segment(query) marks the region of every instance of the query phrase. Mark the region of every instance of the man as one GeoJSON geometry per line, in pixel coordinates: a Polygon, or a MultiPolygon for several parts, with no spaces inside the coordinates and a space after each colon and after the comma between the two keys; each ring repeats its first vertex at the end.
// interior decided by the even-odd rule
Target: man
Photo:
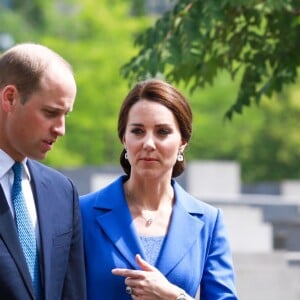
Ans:
{"type": "Polygon", "coordinates": [[[60,173],[36,161],[43,159],[59,137],[65,135],[65,116],[72,111],[76,93],[76,86],[71,67],[63,58],[48,48],[38,44],[24,43],[15,46],[3,53],[0,57],[0,298],[7,300],[31,300],[35,299],[52,300],[67,299],[82,300],[86,299],[84,263],[80,215],[78,205],[78,195],[76,189],[71,181],[60,173]],[[25,230],[16,204],[21,197],[23,205],[27,210],[27,216],[30,224],[25,230]],[[26,230],[26,240],[29,235],[30,227],[34,241],[30,246],[32,250],[24,250],[29,245],[24,246],[24,234],[19,232],[26,230]],[[13,186],[18,181],[14,165],[20,165],[21,183],[17,193],[13,186]],[[32,255],[37,262],[35,272],[31,268],[32,255]]]}

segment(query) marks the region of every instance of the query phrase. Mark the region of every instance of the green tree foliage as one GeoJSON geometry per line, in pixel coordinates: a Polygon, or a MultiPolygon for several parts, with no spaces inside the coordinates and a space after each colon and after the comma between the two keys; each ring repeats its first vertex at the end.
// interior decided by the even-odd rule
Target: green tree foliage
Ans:
{"type": "MultiPolygon", "coordinates": [[[[134,37],[155,22],[154,17],[133,17],[131,13],[142,14],[142,9],[132,9],[132,0],[67,0],[53,1],[49,0],[33,1],[43,12],[43,25],[34,25],[38,21],[29,18],[21,8],[15,9],[0,8],[0,33],[9,33],[14,39],[16,43],[29,41],[42,43],[54,49],[70,61],[74,68],[78,89],[74,110],[66,120],[66,136],[58,141],[53,150],[47,155],[46,163],[55,167],[72,167],[76,166],[114,164],[119,165],[118,161],[122,146],[117,136],[117,120],[120,104],[130,88],[120,73],[121,66],[138,54],[138,49],[133,46],[134,37]]],[[[238,79],[233,81],[230,72],[225,68],[207,68],[215,65],[205,60],[206,74],[214,85],[206,84],[204,88],[195,88],[194,93],[189,94],[189,88],[193,86],[191,78],[186,87],[183,80],[174,82],[190,100],[194,116],[192,140],[186,152],[187,160],[211,159],[230,160],[238,161],[242,168],[242,179],[246,182],[300,178],[297,166],[300,156],[300,126],[298,121],[300,112],[299,103],[300,95],[299,84],[273,95],[270,102],[263,96],[259,108],[255,105],[243,110],[243,115],[236,114],[234,122],[223,122],[224,113],[232,103],[239,85],[238,79]]],[[[177,73],[187,74],[189,69],[183,68],[184,64],[175,53],[165,65],[165,70],[172,71],[171,61],[177,62],[178,66],[177,73]]],[[[163,65],[158,59],[159,65],[154,65],[145,70],[145,74],[163,65]]],[[[240,70],[236,76],[240,81],[243,74],[240,70]]],[[[178,53],[189,50],[178,48],[178,53]]],[[[197,56],[184,56],[187,60],[197,56]]],[[[137,3],[142,4],[140,0],[133,0],[137,3]]],[[[189,65],[192,71],[195,64],[189,65]]],[[[29,15],[34,12],[29,10],[29,15]]],[[[139,69],[135,70],[139,75],[139,69]]]]}
{"type": "Polygon", "coordinates": [[[297,76],[297,69],[300,63],[299,51],[300,47],[300,5],[299,0],[271,0],[267,1],[249,0],[222,0],[216,1],[206,0],[179,0],[171,11],[166,13],[151,27],[136,38],[136,46],[141,47],[140,52],[129,61],[123,68],[124,76],[134,80],[148,76],[155,76],[160,73],[164,74],[168,80],[175,83],[184,82],[194,90],[207,84],[212,84],[220,71],[225,71],[229,73],[232,79],[241,78],[239,90],[235,100],[227,110],[226,117],[231,119],[234,112],[241,113],[244,106],[249,106],[252,102],[259,103],[263,95],[270,97],[276,92],[280,92],[285,84],[294,83],[297,76]]]}
{"type": "MultiPolygon", "coordinates": [[[[47,25],[43,28],[32,26],[33,21],[25,16],[21,8],[13,7],[0,12],[1,31],[5,31],[13,36],[16,43],[28,41],[41,43],[55,50],[70,61],[73,66],[78,88],[77,97],[73,111],[66,120],[66,136],[58,141],[53,150],[47,156],[46,163],[56,167],[67,166],[94,165],[117,163],[121,149],[121,144],[117,136],[117,120],[120,104],[128,91],[128,84],[120,74],[120,68],[136,51],[132,45],[132,35],[145,29],[151,23],[145,18],[133,19],[130,15],[130,1],[118,0],[86,0],[52,1],[36,1],[43,12],[44,19],[47,25]]],[[[28,10],[29,14],[35,10],[28,10]]]]}
{"type": "MultiPolygon", "coordinates": [[[[67,120],[67,135],[56,145],[63,151],[62,156],[69,160],[69,165],[86,165],[109,164],[118,161],[122,146],[117,136],[117,121],[120,105],[128,90],[128,85],[120,75],[120,67],[131,56],[136,53],[132,46],[132,34],[145,28],[150,23],[142,19],[138,21],[130,17],[130,6],[128,1],[114,1],[108,0],[102,1],[88,0],[83,2],[79,1],[74,7],[75,15],[71,16],[64,29],[60,26],[52,29],[57,34],[49,33],[40,40],[55,49],[69,59],[74,67],[78,89],[77,98],[73,112],[67,120]],[[66,155],[66,151],[71,152],[70,155],[66,155]]],[[[60,152],[56,151],[48,155],[49,163],[53,164],[66,165],[66,161],[59,159],[60,152]]]]}
{"type": "Polygon", "coordinates": [[[11,1],[11,8],[15,11],[22,15],[23,18],[27,20],[28,23],[32,26],[36,26],[39,28],[43,28],[47,22],[45,12],[46,14],[48,3],[42,0],[33,0],[29,1],[19,0],[15,0],[11,1]]]}
{"type": "Polygon", "coordinates": [[[285,179],[300,179],[300,174],[298,164],[300,157],[300,125],[299,121],[300,111],[300,82],[285,89],[270,100],[264,96],[259,106],[255,105],[250,108],[245,109],[242,115],[237,114],[233,122],[225,122],[223,118],[224,110],[229,106],[239,83],[233,83],[227,74],[221,73],[216,80],[216,84],[196,92],[189,97],[193,110],[193,135],[186,152],[188,161],[197,160],[225,160],[236,161],[240,163],[243,182],[279,181],[285,179]]]}

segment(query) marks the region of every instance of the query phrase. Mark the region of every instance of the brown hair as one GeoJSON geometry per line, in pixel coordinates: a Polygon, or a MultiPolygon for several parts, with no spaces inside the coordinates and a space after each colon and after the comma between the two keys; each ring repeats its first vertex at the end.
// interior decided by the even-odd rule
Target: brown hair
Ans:
{"type": "MultiPolygon", "coordinates": [[[[125,98],[119,112],[118,125],[118,136],[122,143],[128,120],[128,115],[131,108],[135,103],[141,100],[153,101],[163,105],[172,111],[178,123],[182,139],[186,142],[188,142],[191,136],[192,130],[192,111],[185,97],[173,86],[161,80],[155,79],[149,79],[149,80],[138,82],[125,98]]],[[[123,149],[120,158],[120,164],[127,175],[130,175],[131,167],[127,159],[125,159],[125,149],[123,149]]],[[[172,177],[177,177],[184,171],[185,161],[177,161],[173,168],[172,177]]]]}
{"type": "Polygon", "coordinates": [[[0,56],[0,89],[10,84],[16,86],[21,96],[22,103],[26,102],[28,98],[32,93],[40,88],[40,81],[44,73],[46,73],[48,68],[53,62],[58,63],[65,67],[73,73],[71,65],[58,54],[45,46],[31,43],[22,43],[24,44],[19,44],[9,49],[0,56]]]}

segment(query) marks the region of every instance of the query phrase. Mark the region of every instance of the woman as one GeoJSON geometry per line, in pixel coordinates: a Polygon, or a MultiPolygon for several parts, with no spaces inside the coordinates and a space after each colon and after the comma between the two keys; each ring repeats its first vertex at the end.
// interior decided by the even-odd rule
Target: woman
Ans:
{"type": "Polygon", "coordinates": [[[84,234],[88,299],[107,299],[111,300],[134,299],[160,299],[173,300],[195,299],[198,290],[202,300],[237,299],[234,284],[234,275],[230,250],[220,210],[196,199],[183,190],[173,178],[180,175],[184,169],[184,151],[191,136],[192,128],[192,112],[185,98],[177,89],[161,80],[152,79],[137,84],[126,97],[119,112],[118,135],[124,147],[120,160],[125,174],[103,189],[81,197],[81,204],[84,234]]]}

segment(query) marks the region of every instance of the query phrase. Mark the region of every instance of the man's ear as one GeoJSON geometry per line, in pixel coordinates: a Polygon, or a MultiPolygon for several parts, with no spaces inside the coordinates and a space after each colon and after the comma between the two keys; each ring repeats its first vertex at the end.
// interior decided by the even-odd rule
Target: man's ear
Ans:
{"type": "Polygon", "coordinates": [[[16,101],[16,100],[19,96],[17,89],[14,85],[8,85],[4,87],[1,92],[1,96],[2,102],[1,100],[2,109],[7,112],[11,111],[16,101]]]}

